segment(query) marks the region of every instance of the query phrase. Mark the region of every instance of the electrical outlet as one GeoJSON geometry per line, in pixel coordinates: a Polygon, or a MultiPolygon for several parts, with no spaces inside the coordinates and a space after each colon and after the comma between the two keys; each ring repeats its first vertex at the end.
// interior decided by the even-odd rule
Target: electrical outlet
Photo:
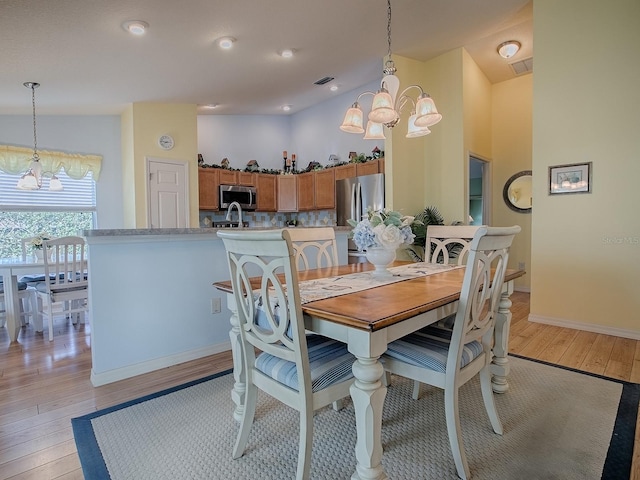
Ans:
{"type": "Polygon", "coordinates": [[[221,298],[212,298],[211,301],[211,313],[214,314],[221,313],[221,298]]]}
{"type": "Polygon", "coordinates": [[[518,265],[518,269],[521,270],[525,270],[525,262],[519,262],[518,265]]]}

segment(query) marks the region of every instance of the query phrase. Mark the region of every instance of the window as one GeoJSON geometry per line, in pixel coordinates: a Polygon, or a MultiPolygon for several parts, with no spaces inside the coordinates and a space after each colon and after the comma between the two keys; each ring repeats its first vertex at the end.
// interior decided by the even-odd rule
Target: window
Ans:
{"type": "Polygon", "coordinates": [[[40,190],[27,191],[17,189],[16,184],[21,175],[11,175],[0,172],[0,257],[19,257],[22,253],[20,239],[44,232],[53,237],[80,234],[82,230],[94,228],[96,207],[96,189],[91,173],[79,180],[71,179],[62,169],[57,175],[64,187],[63,191],[56,192],[47,189],[48,179],[44,179],[44,187],[40,190]]]}

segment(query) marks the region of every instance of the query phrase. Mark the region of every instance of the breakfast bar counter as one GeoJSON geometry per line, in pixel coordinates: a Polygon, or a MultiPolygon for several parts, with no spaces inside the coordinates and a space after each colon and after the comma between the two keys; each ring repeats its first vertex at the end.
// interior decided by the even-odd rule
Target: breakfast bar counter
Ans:
{"type": "MultiPolygon", "coordinates": [[[[213,283],[228,280],[229,274],[222,243],[215,228],[194,228],[190,229],[130,229],[88,230],[83,232],[87,242],[89,258],[89,299],[91,334],[92,368],[91,379],[93,385],[98,386],[224,351],[230,350],[229,333],[230,328],[225,296],[213,287],[213,283]]],[[[335,227],[340,264],[347,264],[347,237],[350,227],[335,227]]]]}

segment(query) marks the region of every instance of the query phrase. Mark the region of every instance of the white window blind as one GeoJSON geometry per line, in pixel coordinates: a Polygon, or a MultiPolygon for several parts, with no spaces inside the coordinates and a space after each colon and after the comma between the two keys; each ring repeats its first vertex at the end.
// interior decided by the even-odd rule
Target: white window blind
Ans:
{"type": "Polygon", "coordinates": [[[41,190],[20,190],[15,187],[21,175],[13,175],[0,172],[0,210],[5,211],[91,211],[96,212],[96,194],[95,183],[90,172],[83,178],[78,180],[69,178],[62,169],[57,175],[65,189],[61,191],[52,191],[48,190],[49,178],[44,178],[41,190]]]}

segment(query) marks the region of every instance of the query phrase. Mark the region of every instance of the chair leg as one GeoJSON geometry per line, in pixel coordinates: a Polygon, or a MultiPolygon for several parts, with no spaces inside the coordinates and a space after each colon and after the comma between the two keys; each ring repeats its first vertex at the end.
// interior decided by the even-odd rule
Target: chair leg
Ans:
{"type": "Polygon", "coordinates": [[[417,380],[414,380],[413,386],[412,397],[414,400],[418,400],[419,399],[421,384],[422,383],[417,380]]]}
{"type": "Polygon", "coordinates": [[[49,337],[49,341],[53,341],[53,302],[50,297],[47,302],[47,307],[48,323],[49,331],[48,335],[49,337]]]}
{"type": "Polygon", "coordinates": [[[299,448],[296,480],[309,480],[313,435],[313,411],[308,411],[304,408],[299,411],[300,417],[300,429],[299,448]]]}
{"type": "Polygon", "coordinates": [[[494,432],[500,435],[503,435],[503,428],[500,420],[498,414],[495,403],[495,399],[491,382],[490,366],[488,364],[479,372],[482,394],[486,410],[490,420],[494,432]]]}
{"type": "Polygon", "coordinates": [[[235,459],[240,458],[242,456],[247,444],[249,434],[255,415],[257,400],[257,386],[250,384],[248,384],[246,389],[244,409],[239,431],[233,451],[232,456],[235,459]]]}
{"type": "Polygon", "coordinates": [[[340,411],[343,407],[343,399],[339,399],[341,400],[334,401],[332,404],[333,410],[336,411],[340,411]]]}
{"type": "Polygon", "coordinates": [[[447,428],[451,448],[458,476],[464,480],[470,479],[470,473],[466,458],[459,418],[458,405],[458,388],[452,388],[450,389],[445,389],[445,412],[447,428]]]}

